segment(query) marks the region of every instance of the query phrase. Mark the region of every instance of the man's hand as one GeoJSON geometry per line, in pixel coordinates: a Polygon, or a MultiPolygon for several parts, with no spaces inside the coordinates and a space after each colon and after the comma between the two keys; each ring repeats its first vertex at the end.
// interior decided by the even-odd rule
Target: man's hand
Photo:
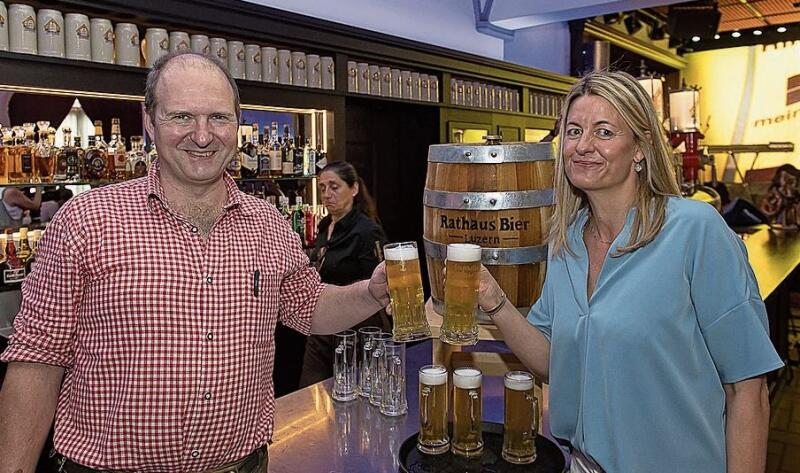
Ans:
{"type": "Polygon", "coordinates": [[[389,300],[388,283],[385,268],[385,263],[381,262],[375,269],[369,281],[368,289],[373,298],[385,307],[389,305],[390,299],[389,300]]]}

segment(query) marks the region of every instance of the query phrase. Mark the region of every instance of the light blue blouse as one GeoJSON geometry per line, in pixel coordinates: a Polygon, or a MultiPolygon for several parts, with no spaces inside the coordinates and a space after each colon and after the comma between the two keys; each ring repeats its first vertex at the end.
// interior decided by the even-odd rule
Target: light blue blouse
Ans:
{"type": "Polygon", "coordinates": [[[631,210],[604,263],[591,299],[587,301],[588,254],[581,235],[588,215],[583,209],[568,230],[569,243],[575,255],[549,256],[543,293],[528,315],[529,322],[538,327],[551,342],[550,363],[550,424],[552,433],[593,458],[607,473],[657,472],[681,472],[726,473],[724,383],[733,383],[774,370],[784,365],[769,340],[766,311],[742,242],[709,204],[680,198],[670,198],[664,228],[651,243],[632,253],[612,258],[615,247],[627,244],[635,210],[631,210]]]}

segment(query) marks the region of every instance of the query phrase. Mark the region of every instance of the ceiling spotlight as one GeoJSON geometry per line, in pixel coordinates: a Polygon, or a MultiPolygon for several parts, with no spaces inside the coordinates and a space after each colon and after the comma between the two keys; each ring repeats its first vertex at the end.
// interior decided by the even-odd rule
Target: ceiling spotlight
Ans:
{"type": "Polygon", "coordinates": [[[783,33],[787,31],[787,28],[783,26],[781,26],[777,28],[777,32],[779,33],[783,33]]]}
{"type": "Polygon", "coordinates": [[[741,35],[742,34],[738,31],[735,31],[730,35],[734,38],[739,38],[741,35]]]}
{"type": "Polygon", "coordinates": [[[762,35],[762,31],[757,29],[758,30],[754,30],[753,33],[755,36],[759,36],[762,35]]]}
{"type": "Polygon", "coordinates": [[[614,14],[609,14],[603,15],[603,19],[604,23],[608,25],[618,23],[621,19],[621,14],[619,13],[612,13],[614,14]]]}
{"type": "Polygon", "coordinates": [[[642,28],[642,24],[637,17],[636,13],[634,12],[627,16],[624,20],[625,27],[629,35],[633,35],[637,32],[642,28]]]}
{"type": "Polygon", "coordinates": [[[715,34],[714,37],[715,40],[720,39],[720,35],[719,34],[715,34]]]}
{"type": "Polygon", "coordinates": [[[699,42],[701,38],[698,36],[694,36],[690,39],[694,42],[699,42]]]}

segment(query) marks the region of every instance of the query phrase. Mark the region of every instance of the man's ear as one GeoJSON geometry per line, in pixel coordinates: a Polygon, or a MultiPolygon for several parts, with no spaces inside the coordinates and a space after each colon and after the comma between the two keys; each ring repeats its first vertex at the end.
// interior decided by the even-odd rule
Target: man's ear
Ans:
{"type": "Polygon", "coordinates": [[[153,121],[151,116],[149,113],[145,113],[144,116],[145,120],[144,121],[145,129],[147,133],[151,140],[155,139],[154,129],[155,129],[153,121]]]}

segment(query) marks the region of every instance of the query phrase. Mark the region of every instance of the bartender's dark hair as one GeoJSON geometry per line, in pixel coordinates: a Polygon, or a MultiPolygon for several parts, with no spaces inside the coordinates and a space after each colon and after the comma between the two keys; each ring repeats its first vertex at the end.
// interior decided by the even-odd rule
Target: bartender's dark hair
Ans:
{"type": "Polygon", "coordinates": [[[156,89],[163,71],[172,60],[179,58],[181,62],[196,61],[200,62],[209,67],[215,67],[221,71],[226,78],[231,87],[234,97],[234,104],[237,121],[241,118],[240,98],[238,88],[234,78],[218,58],[198,53],[191,50],[182,49],[168,53],[157,60],[147,75],[144,100],[145,110],[152,120],[155,120],[155,110],[157,103],[156,89]]]}
{"type": "Polygon", "coordinates": [[[320,174],[327,171],[333,172],[351,188],[358,182],[359,187],[359,191],[354,198],[354,201],[365,215],[374,221],[380,222],[375,201],[371,196],[365,183],[352,165],[344,161],[336,161],[328,164],[321,170],[320,174]]]}

